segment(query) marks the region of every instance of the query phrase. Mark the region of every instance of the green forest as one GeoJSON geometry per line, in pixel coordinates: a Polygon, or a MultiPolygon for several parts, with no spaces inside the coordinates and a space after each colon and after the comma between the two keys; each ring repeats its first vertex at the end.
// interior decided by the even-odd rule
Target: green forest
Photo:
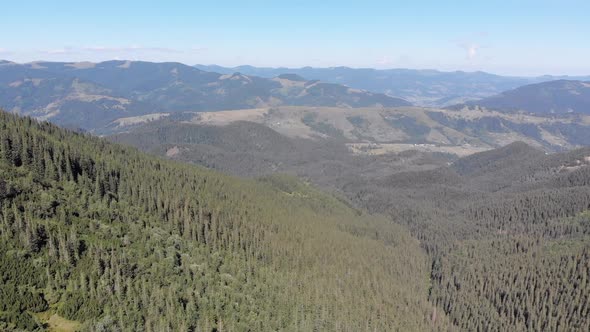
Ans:
{"type": "MultiPolygon", "coordinates": [[[[261,173],[251,178],[226,175],[198,165],[169,160],[95,137],[7,113],[0,113],[0,331],[533,331],[590,331],[590,168],[580,162],[590,155],[590,148],[548,155],[521,142],[449,162],[448,156],[423,156],[407,152],[388,159],[341,157],[339,146],[331,143],[315,144],[284,139],[280,143],[290,151],[282,155],[264,151],[275,149],[276,134],[244,124],[220,134],[211,128],[194,132],[187,125],[182,132],[183,149],[206,147],[206,141],[225,169],[252,174],[259,162],[241,158],[254,143],[257,157],[268,163],[283,163],[286,174],[293,163],[298,176],[261,173]],[[375,174],[373,169],[404,160],[414,160],[406,169],[375,174]],[[251,142],[245,135],[237,148],[231,142],[242,134],[241,127],[258,139],[251,142]]],[[[131,137],[130,141],[144,142],[143,150],[166,151],[157,144],[178,144],[165,135],[152,142],[131,137]]],[[[197,149],[183,159],[190,162],[197,149]]]]}
{"type": "Polygon", "coordinates": [[[503,148],[470,156],[456,161],[450,166],[427,171],[408,171],[388,176],[376,183],[359,185],[353,191],[358,204],[373,212],[387,213],[394,221],[408,227],[412,235],[420,240],[422,247],[432,260],[429,301],[446,314],[453,327],[463,331],[589,331],[590,325],[590,166],[580,166],[580,161],[590,154],[590,149],[586,148],[560,154],[548,155],[518,142],[503,148]],[[569,166],[569,171],[554,171],[569,166]]]}
{"type": "Polygon", "coordinates": [[[251,331],[274,330],[299,331],[390,331],[447,330],[451,323],[428,300],[431,261],[407,230],[383,217],[367,215],[344,201],[322,193],[309,184],[287,176],[271,176],[255,180],[239,179],[195,166],[165,160],[91,136],[62,129],[50,124],[1,112],[0,120],[0,330],[7,331],[75,330],[86,331],[251,331]]]}

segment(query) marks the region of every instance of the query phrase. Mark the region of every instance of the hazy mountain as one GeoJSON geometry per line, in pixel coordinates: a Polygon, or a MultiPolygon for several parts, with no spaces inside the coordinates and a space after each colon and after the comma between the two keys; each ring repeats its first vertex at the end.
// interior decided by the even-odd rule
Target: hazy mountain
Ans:
{"type": "Polygon", "coordinates": [[[590,82],[566,80],[557,80],[553,81],[528,85],[504,92],[498,95],[466,103],[467,105],[484,107],[490,109],[505,111],[524,111],[530,113],[551,113],[556,114],[573,113],[590,114],[590,82]]]}
{"type": "Polygon", "coordinates": [[[305,67],[301,68],[271,68],[247,66],[240,66],[231,68],[214,65],[196,65],[195,67],[204,70],[222,73],[240,72],[249,75],[254,75],[262,77],[275,77],[281,74],[296,74],[309,79],[317,79],[327,82],[342,84],[355,88],[378,92],[402,98],[420,106],[443,106],[461,103],[467,100],[488,97],[523,85],[559,79],[567,79],[590,80],[590,76],[582,77],[541,76],[537,77],[515,77],[495,75],[483,72],[465,72],[461,71],[447,72],[432,70],[392,69],[379,70],[368,68],[356,68],[342,67],[320,68],[305,67]]]}
{"type": "Polygon", "coordinates": [[[15,113],[32,116],[39,119],[48,120],[73,128],[81,127],[87,129],[100,127],[106,125],[116,118],[136,115],[157,110],[152,106],[146,103],[124,97],[110,89],[105,88],[95,83],[76,78],[62,76],[41,78],[35,75],[21,76],[22,78],[0,87],[0,106],[15,113]]]}
{"type": "Polygon", "coordinates": [[[226,74],[207,72],[178,63],[160,63],[121,61],[109,61],[100,63],[73,63],[39,62],[24,64],[6,62],[0,63],[0,105],[9,111],[53,121],[59,124],[78,126],[87,129],[96,129],[118,118],[161,112],[204,111],[251,108],[279,105],[333,106],[351,107],[378,106],[387,107],[409,105],[406,101],[384,95],[349,88],[341,85],[316,81],[306,81],[297,76],[285,75],[270,79],[236,73],[226,74]]]}

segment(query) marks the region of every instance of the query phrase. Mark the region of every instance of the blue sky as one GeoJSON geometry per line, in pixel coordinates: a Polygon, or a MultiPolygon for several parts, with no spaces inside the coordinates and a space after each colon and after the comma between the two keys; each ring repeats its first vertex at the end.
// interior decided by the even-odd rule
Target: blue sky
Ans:
{"type": "Polygon", "coordinates": [[[39,60],[68,61],[123,59],[157,61],[177,61],[189,64],[218,64],[228,66],[242,65],[300,67],[305,65],[320,67],[341,66],[387,68],[428,68],[444,70],[486,71],[501,74],[524,75],[555,74],[590,75],[590,1],[530,1],[526,0],[496,1],[272,1],[79,1],[6,1],[2,6],[0,58],[20,62],[39,60]]]}

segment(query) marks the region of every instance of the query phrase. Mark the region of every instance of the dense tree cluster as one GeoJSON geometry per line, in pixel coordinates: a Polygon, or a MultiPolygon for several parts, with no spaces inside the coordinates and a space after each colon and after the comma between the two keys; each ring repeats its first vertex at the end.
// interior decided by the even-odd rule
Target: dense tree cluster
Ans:
{"type": "Polygon", "coordinates": [[[220,130],[169,125],[128,135],[115,138],[163,154],[175,146],[184,150],[179,159],[241,174],[258,175],[285,169],[339,192],[345,199],[325,195],[294,178],[274,175],[252,180],[234,178],[196,167],[150,157],[132,149],[1,112],[0,119],[0,330],[30,330],[47,328],[47,313],[75,322],[85,331],[138,330],[158,331],[265,330],[464,330],[468,331],[541,330],[586,331],[590,329],[590,169],[590,148],[549,155],[521,143],[464,158],[444,167],[449,157],[408,153],[383,157],[350,157],[334,142],[295,141],[245,122],[220,130]],[[365,215],[361,210],[388,215],[389,219],[365,215]]]}
{"type": "Polygon", "coordinates": [[[345,188],[353,200],[370,211],[388,213],[394,220],[407,226],[432,258],[430,300],[447,315],[454,326],[466,331],[588,331],[590,327],[590,188],[590,166],[580,161],[590,154],[590,148],[557,155],[545,155],[519,144],[504,149],[470,157],[460,160],[449,168],[415,172],[403,172],[369,182],[353,183],[345,188]]]}
{"type": "MultiPolygon", "coordinates": [[[[459,159],[448,165],[449,156],[411,152],[382,156],[354,157],[339,149],[337,144],[320,141],[295,141],[259,128],[253,124],[241,123],[222,128],[169,123],[153,125],[131,133],[120,135],[113,139],[164,155],[170,147],[179,147],[180,153],[175,158],[242,175],[264,174],[279,169],[293,172],[327,188],[335,189],[356,206],[372,213],[382,213],[411,232],[430,259],[430,293],[426,295],[438,310],[433,312],[432,319],[450,318],[453,325],[461,330],[474,331],[535,330],[588,330],[588,251],[590,246],[588,214],[590,207],[590,147],[550,155],[521,142],[459,159]],[[286,154],[276,153],[272,148],[283,150],[286,154]]],[[[499,132],[504,131],[500,123],[487,121],[486,126],[496,126],[499,132]]],[[[351,123],[361,124],[356,118],[351,123]]],[[[347,226],[351,232],[356,226],[347,226]]]]}
{"type": "Polygon", "coordinates": [[[507,229],[494,235],[488,235],[486,239],[461,241],[450,254],[439,256],[433,263],[432,277],[434,285],[430,295],[432,300],[447,312],[455,324],[467,330],[486,329],[500,330],[515,329],[519,330],[586,331],[590,328],[590,280],[590,214],[584,213],[574,217],[554,219],[520,228],[507,229]]]}
{"type": "Polygon", "coordinates": [[[74,322],[84,331],[216,331],[305,330],[371,331],[447,329],[445,314],[433,315],[433,307],[427,300],[430,262],[407,231],[383,218],[365,215],[295,179],[274,176],[258,181],[233,178],[193,166],[176,163],[145,155],[135,150],[10,114],[0,112],[0,330],[41,330],[52,326],[43,318],[48,313],[74,322]]]}

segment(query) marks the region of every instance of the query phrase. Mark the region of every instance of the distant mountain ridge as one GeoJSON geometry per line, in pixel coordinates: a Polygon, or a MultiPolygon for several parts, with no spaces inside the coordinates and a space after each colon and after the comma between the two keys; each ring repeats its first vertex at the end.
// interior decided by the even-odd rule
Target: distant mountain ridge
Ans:
{"type": "Polygon", "coordinates": [[[77,126],[90,131],[100,128],[119,118],[163,112],[228,110],[285,105],[357,107],[375,106],[392,107],[410,105],[407,101],[377,93],[354,89],[337,84],[315,81],[306,81],[296,75],[282,75],[272,79],[246,75],[238,73],[224,74],[203,71],[180,63],[155,63],[139,61],[108,61],[99,63],[81,62],[76,63],[62,62],[37,62],[22,64],[5,61],[0,64],[0,106],[9,111],[51,121],[61,125],[77,126]]]}
{"type": "MultiPolygon", "coordinates": [[[[393,153],[409,150],[450,153],[461,156],[506,145],[516,141],[521,141],[544,151],[561,151],[581,146],[590,145],[590,115],[574,114],[566,114],[559,116],[535,115],[494,111],[483,109],[476,110],[463,108],[459,110],[435,109],[412,107],[382,108],[353,108],[349,109],[322,107],[283,106],[279,107],[227,111],[180,113],[166,115],[155,114],[149,119],[142,117],[120,119],[109,127],[109,133],[131,132],[142,127],[147,131],[160,127],[164,122],[168,131],[182,130],[189,124],[227,128],[236,123],[256,123],[262,125],[290,138],[321,140],[334,140],[346,145],[353,153],[365,155],[375,155],[393,153]]],[[[247,138],[233,136],[238,143],[247,138]]],[[[275,144],[280,145],[280,140],[274,139],[275,144]]],[[[158,136],[164,133],[157,129],[158,136]]],[[[186,135],[192,139],[195,135],[186,135]]],[[[289,150],[286,145],[282,150],[289,150]]]]}
{"type": "Polygon", "coordinates": [[[466,103],[469,106],[478,106],[501,111],[524,111],[530,113],[551,113],[556,114],[573,113],[590,114],[590,81],[560,80],[540,83],[523,86],[516,89],[507,91],[497,95],[479,100],[466,103]]]}
{"type": "Polygon", "coordinates": [[[435,70],[401,69],[383,69],[338,67],[320,68],[307,67],[297,68],[288,68],[254,67],[249,65],[233,67],[224,67],[216,65],[196,65],[195,67],[203,70],[224,73],[240,72],[249,75],[254,75],[262,77],[275,77],[281,74],[296,74],[308,79],[317,79],[327,82],[342,84],[355,88],[378,92],[405,99],[418,106],[434,106],[438,107],[462,103],[468,100],[484,98],[528,84],[564,79],[575,80],[590,80],[590,76],[571,77],[563,76],[514,77],[497,75],[484,72],[466,72],[462,71],[446,72],[435,70]]]}

